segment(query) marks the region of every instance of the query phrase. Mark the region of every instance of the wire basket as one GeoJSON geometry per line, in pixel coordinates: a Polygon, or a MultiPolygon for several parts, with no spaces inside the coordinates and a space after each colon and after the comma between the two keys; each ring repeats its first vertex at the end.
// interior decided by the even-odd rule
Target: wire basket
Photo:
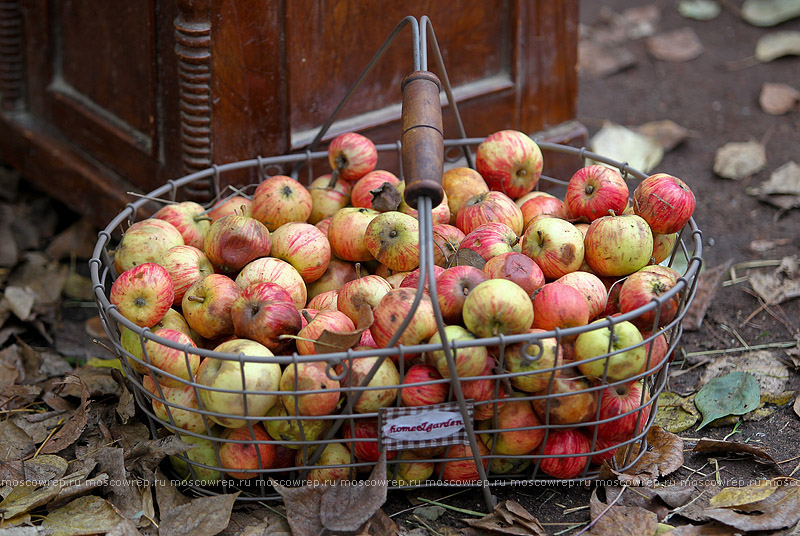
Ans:
{"type": "MultiPolygon", "coordinates": [[[[516,481],[537,482],[555,480],[570,465],[567,477],[558,481],[587,481],[599,476],[599,463],[619,452],[616,462],[620,472],[632,467],[647,449],[646,437],[656,415],[658,397],[666,382],[669,359],[682,333],[681,321],[694,295],[702,256],[701,232],[692,218],[680,234],[667,264],[681,264],[682,273],[674,287],[638,309],[584,326],[542,332],[463,340],[448,340],[436,295],[433,248],[432,197],[419,196],[420,277],[411,311],[387,347],[304,355],[263,356],[223,353],[169,340],[126,319],[108,299],[108,290],[117,275],[111,255],[113,238],[140,219],[158,199],[177,200],[185,188],[206,185],[219,195],[224,174],[251,169],[261,182],[275,166],[307,167],[310,178],[314,162],[327,162],[328,152],[309,150],[304,153],[260,158],[218,165],[172,181],[131,203],[100,232],[90,266],[96,301],[104,326],[132,386],[138,407],[145,414],[153,437],[174,433],[199,446],[172,458],[176,473],[196,493],[211,494],[241,490],[240,501],[278,500],[270,481],[293,484],[328,478],[356,478],[365,476],[373,468],[380,452],[385,452],[390,489],[450,484],[482,487],[489,509],[492,504],[491,487],[516,481]],[[653,318],[643,340],[634,345],[646,348],[646,363],[638,373],[623,380],[608,381],[608,362],[597,380],[571,373],[583,362],[554,358],[551,365],[539,363],[551,351],[556,358],[579,334],[609,330],[613,335],[622,323],[644,319],[653,318]],[[164,371],[151,363],[153,348],[172,348],[189,369],[191,360],[213,359],[237,364],[244,386],[246,365],[267,365],[294,372],[291,389],[262,390],[209,387],[164,371]],[[421,423],[427,414],[459,416],[458,433],[426,443],[396,441],[383,432],[387,422],[421,423]],[[426,286],[443,343],[405,346],[397,342],[425,296],[426,286]],[[451,377],[403,383],[417,356],[432,352],[444,353],[451,377]],[[440,385],[447,393],[446,404],[404,409],[400,389],[427,388],[440,385]],[[477,347],[494,357],[490,366],[477,376],[458,378],[455,358],[477,347]],[[601,399],[617,389],[626,389],[638,385],[637,403],[609,418],[601,418],[601,399]],[[299,415],[299,397],[317,394],[336,397],[336,410],[326,415],[299,415]],[[207,393],[223,393],[243,403],[245,416],[209,410],[202,401],[207,393]],[[321,388],[303,389],[298,377],[308,363],[322,363],[325,374],[321,388]],[[383,392],[394,393],[390,408],[359,410],[358,400],[383,392]],[[577,423],[556,410],[580,399],[594,401],[577,423]],[[252,467],[220,472],[237,450],[248,450],[254,461],[252,467]],[[396,384],[368,385],[387,362],[396,370],[396,384]],[[281,399],[267,415],[246,416],[249,407],[266,398],[281,399]],[[623,426],[631,430],[615,441],[603,441],[598,430],[623,426]],[[540,418],[514,421],[512,408],[535,407],[540,418]],[[361,358],[373,359],[359,383],[348,373],[361,358]],[[581,454],[564,453],[558,446],[567,441],[583,441],[581,454]],[[239,432],[222,434],[218,421],[236,420],[239,432]],[[510,361],[519,357],[536,370],[511,371],[510,361]],[[505,443],[532,441],[539,438],[534,447],[519,452],[505,443]],[[664,309],[678,306],[671,321],[660,323],[664,309]],[[538,389],[520,388],[525,380],[537,379],[538,389]]],[[[627,181],[644,179],[646,174],[587,150],[539,141],[542,152],[570,154],[618,168],[627,181]]],[[[446,154],[461,149],[467,160],[483,138],[462,138],[441,141],[446,154]]],[[[376,145],[380,154],[396,151],[403,164],[402,143],[376,145]]],[[[567,181],[542,176],[541,182],[563,187],[567,181]]],[[[600,360],[630,349],[610,349],[600,360]]],[[[248,195],[246,187],[235,195],[248,195]]]]}

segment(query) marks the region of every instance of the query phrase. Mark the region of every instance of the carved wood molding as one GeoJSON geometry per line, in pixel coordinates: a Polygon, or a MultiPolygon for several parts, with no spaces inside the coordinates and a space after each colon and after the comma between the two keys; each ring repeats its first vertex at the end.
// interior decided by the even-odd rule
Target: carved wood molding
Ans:
{"type": "Polygon", "coordinates": [[[23,110],[25,106],[24,98],[25,94],[24,74],[25,68],[23,21],[19,0],[0,0],[0,109],[7,111],[16,111],[23,110]]]}
{"type": "MultiPolygon", "coordinates": [[[[211,92],[211,45],[210,0],[182,0],[177,3],[179,14],[175,21],[175,50],[178,60],[179,98],[182,170],[187,174],[210,167],[212,163],[211,123],[212,119],[211,92]]],[[[209,196],[209,190],[201,188],[188,192],[195,197],[209,196]]]]}

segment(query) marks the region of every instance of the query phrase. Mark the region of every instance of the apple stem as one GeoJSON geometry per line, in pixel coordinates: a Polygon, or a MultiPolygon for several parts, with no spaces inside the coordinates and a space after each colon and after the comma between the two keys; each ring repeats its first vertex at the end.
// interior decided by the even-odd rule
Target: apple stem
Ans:
{"type": "Polygon", "coordinates": [[[205,221],[209,221],[209,222],[213,221],[213,218],[203,215],[205,216],[197,216],[193,218],[195,222],[205,221]]]}
{"type": "Polygon", "coordinates": [[[301,313],[308,323],[309,323],[314,320],[313,319],[313,318],[307,310],[302,310],[301,313]]]}
{"type": "Polygon", "coordinates": [[[610,216],[616,216],[616,214],[614,210],[613,209],[609,209],[608,212],[610,216]]]}
{"type": "Polygon", "coordinates": [[[189,301],[197,302],[200,303],[204,303],[205,299],[205,298],[198,296],[190,295],[185,298],[189,301]]]}
{"type": "Polygon", "coordinates": [[[335,188],[336,185],[338,181],[339,175],[339,169],[341,169],[337,167],[337,169],[332,170],[331,177],[331,178],[328,184],[328,188],[331,189],[335,188]]]}
{"type": "Polygon", "coordinates": [[[361,269],[361,264],[357,262],[355,264],[356,279],[360,279],[362,278],[361,269]]]}
{"type": "Polygon", "coordinates": [[[517,245],[520,241],[520,237],[519,236],[515,236],[515,238],[510,245],[512,248],[517,245]]]}
{"type": "Polygon", "coordinates": [[[543,246],[544,242],[544,238],[543,234],[541,230],[537,230],[538,242],[540,247],[543,246]]]}

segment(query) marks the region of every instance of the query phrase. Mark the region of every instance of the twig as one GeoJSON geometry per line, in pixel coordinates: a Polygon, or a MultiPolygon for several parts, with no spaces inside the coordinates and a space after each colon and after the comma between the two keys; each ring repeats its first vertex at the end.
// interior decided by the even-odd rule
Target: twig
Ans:
{"type": "Polygon", "coordinates": [[[621,497],[628,488],[628,484],[625,484],[615,498],[601,511],[597,517],[593,520],[585,527],[574,536],[579,536],[584,533],[595,525],[611,508],[621,497]]]}
{"type": "Polygon", "coordinates": [[[740,426],[742,421],[740,419],[735,425],[732,431],[723,438],[723,441],[727,441],[729,437],[737,433],[741,433],[738,430],[739,426],[740,426]]]}
{"type": "Polygon", "coordinates": [[[589,504],[584,506],[577,507],[566,509],[561,513],[564,515],[569,514],[590,508],[589,504]]]}
{"type": "MultiPolygon", "coordinates": [[[[568,532],[582,525],[584,525],[588,523],[589,522],[580,522],[582,523],[569,524],[571,525],[567,528],[563,530],[554,533],[554,536],[559,536],[568,532]]],[[[542,525],[565,525],[561,523],[552,523],[548,524],[542,523],[542,525]]]]}
{"type": "MultiPolygon", "coordinates": [[[[406,512],[414,510],[419,507],[419,505],[415,505],[408,508],[401,510],[390,515],[387,517],[393,517],[406,512]]],[[[444,500],[458,495],[466,492],[471,490],[469,487],[441,498],[438,500],[444,500]]]]}
{"type": "Polygon", "coordinates": [[[58,430],[62,423],[67,419],[61,418],[42,443],[37,449],[31,459],[36,459],[40,452],[48,442],[51,438],[58,430]]]}
{"type": "Polygon", "coordinates": [[[417,499],[423,502],[461,513],[478,517],[484,517],[488,514],[481,512],[474,511],[472,510],[459,508],[442,503],[438,501],[428,499],[421,497],[417,497],[417,499]]]}
{"type": "Polygon", "coordinates": [[[284,519],[288,519],[286,515],[275,508],[270,506],[266,503],[262,501],[259,501],[258,503],[274,513],[278,515],[284,519]]]}
{"type": "Polygon", "coordinates": [[[442,536],[442,534],[436,530],[427,523],[420,517],[415,514],[413,517],[423,526],[432,533],[438,536],[442,536]]]}
{"type": "Polygon", "coordinates": [[[725,324],[720,324],[720,328],[734,336],[740,343],[744,347],[748,347],[750,346],[741,336],[735,329],[730,327],[725,324]]]}
{"type": "Polygon", "coordinates": [[[800,459],[800,455],[787,459],[782,461],[779,461],[775,463],[777,464],[782,464],[786,463],[800,459]]]}
{"type": "Polygon", "coordinates": [[[785,342],[771,343],[746,347],[740,347],[725,349],[703,351],[686,353],[686,357],[694,356],[717,355],[729,353],[734,353],[744,351],[748,351],[766,349],[786,348],[790,348],[798,346],[798,341],[791,341],[789,342],[785,342]]]}
{"type": "Polygon", "coordinates": [[[687,508],[696,501],[700,499],[707,491],[704,490],[696,497],[684,505],[677,508],[668,514],[662,521],[662,523],[666,523],[673,515],[678,514],[683,510],[687,508]]]}
{"type": "Polygon", "coordinates": [[[798,464],[795,468],[788,476],[791,477],[799,470],[800,470],[800,463],[798,463],[798,464]]]}
{"type": "Polygon", "coordinates": [[[177,201],[168,200],[147,195],[131,191],[128,191],[127,194],[137,197],[147,199],[151,201],[154,201],[166,204],[178,204],[177,201]]]}

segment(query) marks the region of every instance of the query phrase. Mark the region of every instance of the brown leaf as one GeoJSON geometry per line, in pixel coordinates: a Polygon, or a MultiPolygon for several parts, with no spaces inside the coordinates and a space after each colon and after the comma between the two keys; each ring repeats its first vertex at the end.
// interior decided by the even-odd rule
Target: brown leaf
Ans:
{"type": "MultiPolygon", "coordinates": [[[[291,536],[291,530],[285,518],[281,516],[275,508],[250,508],[246,510],[236,508],[232,513],[230,523],[226,530],[221,533],[222,536],[291,536]]],[[[387,534],[392,534],[391,530],[384,533],[387,534]]]]}
{"type": "Polygon", "coordinates": [[[315,351],[320,354],[345,351],[357,345],[361,339],[363,332],[370,328],[374,320],[373,309],[369,306],[363,306],[358,309],[358,325],[356,331],[340,332],[335,332],[324,330],[315,343],[315,351]]]}
{"type": "Polygon", "coordinates": [[[740,536],[740,533],[732,533],[730,527],[725,525],[714,522],[701,525],[687,525],[673,528],[673,529],[661,535],[662,536],[740,536]]]}
{"type": "Polygon", "coordinates": [[[547,533],[538,520],[520,504],[512,500],[507,500],[498,503],[493,512],[479,519],[466,519],[462,520],[472,527],[488,531],[492,533],[524,536],[528,535],[545,536],[547,533]]]}
{"type": "Polygon", "coordinates": [[[743,180],[761,171],[766,165],[765,146],[755,140],[747,142],[730,142],[717,149],[714,161],[713,170],[719,177],[735,180],[743,180]]]}
{"type": "Polygon", "coordinates": [[[636,57],[626,46],[615,46],[593,40],[581,40],[579,44],[579,71],[581,76],[590,79],[597,79],[606,77],[635,65],[636,57]]]}
{"type": "Polygon", "coordinates": [[[106,534],[106,536],[141,536],[141,534],[134,522],[128,519],[123,519],[109,530],[106,534]]]}
{"type": "Polygon", "coordinates": [[[88,422],[88,415],[89,393],[88,389],[81,379],[73,375],[66,375],[61,383],[64,385],[78,385],[80,389],[81,404],[73,411],[71,416],[67,421],[50,439],[39,451],[46,454],[56,453],[71,445],[80,437],[88,422]]]}
{"type": "Polygon", "coordinates": [[[758,272],[749,275],[749,279],[753,290],[769,305],[775,305],[794,298],[800,297],[800,259],[793,257],[785,257],[778,268],[770,274],[765,274],[758,272]]]}
{"type": "Polygon", "coordinates": [[[29,460],[16,460],[7,462],[0,464],[0,481],[13,481],[46,482],[59,479],[64,476],[68,467],[67,461],[60,457],[52,455],[40,455],[33,459],[29,460]]]}
{"type": "Polygon", "coordinates": [[[386,464],[386,454],[383,450],[368,479],[369,485],[360,485],[364,482],[349,482],[344,486],[334,483],[321,498],[320,505],[320,521],[325,528],[332,531],[355,531],[372,517],[386,501],[387,493],[386,464]]]}
{"type": "Polygon", "coordinates": [[[46,504],[57,495],[59,491],[59,487],[54,485],[41,487],[35,484],[30,484],[24,483],[15,487],[0,503],[0,517],[4,517],[11,518],[21,514],[27,513],[36,508],[46,504]]]}
{"type": "Polygon", "coordinates": [[[671,515],[679,515],[684,518],[697,522],[709,521],[709,517],[705,515],[705,511],[708,507],[710,499],[718,493],[721,489],[714,479],[706,481],[699,481],[694,484],[695,491],[690,500],[681,505],[671,505],[674,509],[671,515]]]}
{"type": "Polygon", "coordinates": [[[115,486],[110,486],[108,496],[113,505],[127,518],[135,518],[140,512],[149,510],[153,507],[145,504],[145,498],[142,491],[142,487],[138,484],[136,479],[131,476],[125,467],[125,458],[124,449],[117,447],[103,447],[96,454],[97,465],[99,470],[109,475],[110,480],[115,482],[115,486]]]}
{"type": "Polygon", "coordinates": [[[800,417],[800,396],[798,396],[795,400],[793,406],[794,413],[800,417]]]}
{"type": "Polygon", "coordinates": [[[695,452],[712,453],[722,452],[723,453],[743,453],[750,454],[756,457],[764,459],[772,463],[776,463],[772,456],[767,453],[764,448],[753,445],[742,443],[709,439],[701,439],[692,450],[695,452]]]}
{"type": "MultiPolygon", "coordinates": [[[[641,486],[652,487],[659,477],[668,475],[683,466],[683,440],[678,436],[664,430],[657,426],[652,426],[648,433],[647,438],[650,449],[644,453],[634,466],[622,473],[610,467],[607,460],[604,464],[621,483],[633,486],[641,486]]],[[[640,446],[637,442],[618,450],[615,459],[617,466],[621,466],[626,458],[627,451],[630,451],[629,459],[633,459],[639,452],[640,446]]]]}
{"type": "MultiPolygon", "coordinates": [[[[590,499],[591,518],[593,523],[591,534],[601,536],[622,536],[626,535],[637,536],[654,534],[658,525],[657,515],[640,507],[621,506],[614,504],[610,507],[599,500],[595,488],[590,499]]],[[[609,504],[613,503],[613,498],[609,496],[609,504]]]]}
{"type": "MultiPolygon", "coordinates": [[[[96,474],[89,480],[83,480],[68,486],[62,487],[59,491],[58,495],[48,504],[48,509],[60,506],[78,497],[89,494],[93,490],[104,487],[108,484],[109,476],[105,473],[96,474]]],[[[78,476],[71,476],[67,481],[72,482],[78,480],[78,476]]],[[[84,478],[86,476],[80,475],[84,478]]]]}
{"type": "Polygon", "coordinates": [[[181,454],[195,445],[182,441],[178,435],[169,435],[163,438],[152,440],[143,441],[128,449],[125,449],[125,458],[126,466],[132,471],[140,475],[152,475],[155,469],[164,458],[170,455],[181,454]]]}
{"type": "Polygon", "coordinates": [[[764,112],[773,115],[780,115],[785,114],[795,109],[800,101],[800,91],[786,84],[776,83],[764,83],[759,98],[759,102],[764,112]]]}
{"type": "Polygon", "coordinates": [[[460,266],[465,265],[474,267],[482,270],[486,263],[486,262],[481,255],[470,249],[462,248],[457,250],[457,251],[453,257],[454,266],[460,266]]]}
{"type": "Polygon", "coordinates": [[[76,499],[68,504],[49,513],[42,522],[42,527],[52,531],[51,536],[72,536],[105,533],[124,519],[108,501],[100,497],[90,495],[76,499]]]}
{"type": "Polygon", "coordinates": [[[319,536],[325,529],[319,517],[321,500],[327,489],[327,485],[314,487],[310,486],[303,486],[295,488],[284,487],[273,480],[271,483],[276,492],[280,494],[286,507],[287,520],[294,536],[319,536]]]}
{"type": "Polygon", "coordinates": [[[707,508],[704,513],[710,518],[744,531],[755,531],[776,530],[791,527],[800,522],[800,488],[788,481],[781,480],[783,485],[778,486],[777,490],[764,499],[754,503],[736,506],[736,510],[725,508],[707,508]]]}
{"type": "Polygon", "coordinates": [[[34,452],[35,447],[29,435],[11,420],[0,421],[0,462],[5,462],[14,460],[18,460],[34,452]]]}
{"type": "Polygon", "coordinates": [[[665,152],[672,150],[689,137],[691,131],[670,120],[662,120],[649,122],[641,125],[634,130],[656,140],[665,152]]]}
{"type": "Polygon", "coordinates": [[[649,54],[659,60],[671,62],[685,62],[696,58],[704,51],[703,46],[697,35],[691,28],[686,27],[681,29],[649,37],[646,41],[646,47],[649,54]]]}
{"type": "Polygon", "coordinates": [[[44,252],[56,261],[74,256],[79,259],[87,259],[91,258],[95,244],[97,240],[97,230],[89,220],[88,218],[82,218],[54,237],[44,252]]]}
{"type": "Polygon", "coordinates": [[[187,504],[180,505],[162,513],[159,531],[159,536],[182,536],[189,534],[196,536],[213,536],[224,530],[228,526],[234,503],[239,494],[237,493],[203,497],[193,499],[187,504]]]}
{"type": "Polygon", "coordinates": [[[87,319],[84,325],[86,334],[93,338],[103,340],[108,340],[108,336],[105,330],[100,316],[98,315],[87,319]]]}
{"type": "Polygon", "coordinates": [[[123,424],[127,423],[129,419],[135,416],[136,409],[135,400],[131,390],[126,383],[125,378],[122,373],[122,372],[116,369],[112,369],[112,378],[116,381],[120,388],[121,393],[116,408],[116,412],[123,424]]]}
{"type": "Polygon", "coordinates": [[[705,270],[698,276],[697,289],[694,300],[686,312],[683,322],[684,329],[688,331],[697,331],[702,327],[702,323],[708,309],[713,301],[725,275],[729,272],[733,260],[728,260],[727,262],[705,270]]]}
{"type": "Polygon", "coordinates": [[[400,192],[394,185],[389,182],[385,182],[379,187],[370,191],[372,198],[372,204],[374,209],[380,212],[384,212],[397,210],[402,200],[400,192]]]}
{"type": "Polygon", "coordinates": [[[13,214],[10,206],[6,204],[0,204],[0,267],[10,268],[16,266],[19,261],[19,250],[12,229],[13,214]]]}

